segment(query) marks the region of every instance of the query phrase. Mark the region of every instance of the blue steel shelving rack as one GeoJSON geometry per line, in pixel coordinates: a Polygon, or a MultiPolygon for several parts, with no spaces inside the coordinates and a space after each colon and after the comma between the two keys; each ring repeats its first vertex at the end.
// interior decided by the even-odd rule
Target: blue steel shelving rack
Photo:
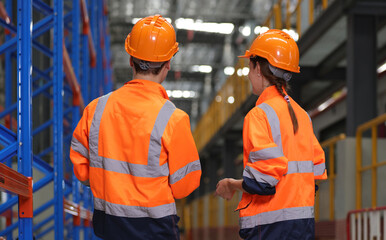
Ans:
{"type": "MultiPolygon", "coordinates": [[[[15,222],[10,213],[8,216],[8,226],[0,231],[0,235],[13,240],[12,231],[19,229],[18,239],[32,239],[33,234],[38,240],[53,230],[56,239],[79,239],[81,230],[86,240],[94,237],[90,228],[90,210],[92,210],[92,195],[89,188],[82,186],[73,175],[69,156],[69,151],[72,132],[80,118],[84,105],[93,99],[112,90],[111,66],[110,60],[107,7],[104,0],[66,0],[52,0],[50,5],[42,0],[17,0],[17,27],[14,26],[14,21],[9,21],[2,16],[0,24],[9,33],[5,35],[5,42],[0,45],[0,54],[4,54],[5,64],[4,69],[5,74],[4,85],[5,102],[0,114],[0,161],[11,168],[17,158],[17,170],[24,177],[32,176],[33,167],[45,175],[38,181],[34,182],[33,189],[34,194],[49,183],[54,182],[54,197],[33,210],[33,216],[37,216],[53,206],[55,212],[40,222],[33,221],[32,215],[26,217],[20,216],[24,211],[24,207],[19,202],[19,218],[15,222]],[[36,107],[32,102],[38,97],[46,99],[51,103],[48,116],[40,125],[33,128],[33,114],[36,107]],[[48,145],[38,152],[33,152],[32,140],[45,131],[52,135],[48,145]],[[50,59],[44,69],[35,64],[32,57],[33,52],[50,59]],[[39,19],[32,23],[32,16],[36,13],[39,19]],[[49,36],[49,40],[41,41],[41,36],[49,36]],[[16,70],[12,60],[16,58],[16,70]]],[[[18,198],[24,199],[14,191],[0,206],[0,214],[11,211],[13,206],[18,204],[18,198]]],[[[12,0],[5,0],[5,9],[11,19],[14,6],[12,0]]],[[[15,180],[7,175],[0,174],[6,183],[15,180]]]]}

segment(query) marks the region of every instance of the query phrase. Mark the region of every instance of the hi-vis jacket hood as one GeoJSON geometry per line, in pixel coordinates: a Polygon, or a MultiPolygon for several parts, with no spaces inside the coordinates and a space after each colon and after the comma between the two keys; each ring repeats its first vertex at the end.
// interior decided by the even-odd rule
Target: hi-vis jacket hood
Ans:
{"type": "MultiPolygon", "coordinates": [[[[290,101],[298,120],[299,126],[298,132],[295,136],[286,101],[273,85],[265,89],[258,99],[254,108],[245,116],[243,132],[244,155],[243,188],[249,193],[244,193],[238,207],[240,211],[240,229],[252,229],[258,226],[280,226],[276,223],[287,224],[286,234],[297,230],[289,223],[301,219],[313,219],[314,211],[315,179],[327,179],[324,153],[313,132],[311,120],[306,112],[291,98],[290,101]]],[[[261,239],[286,239],[274,234],[272,227],[265,235],[261,228],[259,232],[261,239]]]]}
{"type": "Polygon", "coordinates": [[[175,107],[173,103],[169,101],[166,91],[160,84],[145,80],[132,80],[119,89],[111,93],[94,100],[85,109],[84,114],[74,132],[71,147],[70,157],[74,165],[74,172],[77,178],[85,184],[89,183],[94,197],[94,208],[112,216],[128,218],[160,218],[176,214],[175,198],[184,198],[199,186],[201,171],[199,158],[192,135],[188,115],[175,107]]]}

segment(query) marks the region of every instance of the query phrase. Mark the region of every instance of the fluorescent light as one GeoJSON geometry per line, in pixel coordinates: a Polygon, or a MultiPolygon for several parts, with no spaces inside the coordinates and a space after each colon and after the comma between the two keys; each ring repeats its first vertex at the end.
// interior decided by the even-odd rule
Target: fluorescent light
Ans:
{"type": "Polygon", "coordinates": [[[209,73],[212,72],[212,67],[208,65],[193,65],[191,68],[192,71],[195,72],[209,73]]]}
{"type": "Polygon", "coordinates": [[[269,30],[269,28],[264,26],[263,27],[259,26],[257,26],[254,28],[254,32],[256,35],[261,34],[269,30]]]}
{"type": "Polygon", "coordinates": [[[183,90],[166,90],[167,93],[170,98],[194,98],[198,95],[197,94],[195,91],[183,90]]]}
{"type": "Polygon", "coordinates": [[[242,70],[243,69],[238,69],[237,71],[237,75],[240,77],[243,75],[242,70]]]}
{"type": "Polygon", "coordinates": [[[189,98],[190,96],[190,91],[183,91],[182,96],[184,98],[189,98]]]}
{"type": "Polygon", "coordinates": [[[176,23],[176,27],[177,29],[181,29],[199,31],[210,32],[224,34],[229,34],[233,32],[234,26],[232,23],[222,23],[204,22],[201,20],[196,20],[189,18],[179,18],[174,22],[176,23]]]}
{"type": "Polygon", "coordinates": [[[234,71],[235,71],[234,67],[228,66],[229,67],[225,67],[224,70],[224,74],[230,76],[228,75],[233,75],[234,71]]]}
{"type": "Polygon", "coordinates": [[[246,37],[250,36],[251,32],[251,28],[249,26],[245,26],[240,28],[240,33],[241,31],[242,35],[246,37]]]}
{"type": "Polygon", "coordinates": [[[221,102],[222,101],[222,97],[219,95],[218,94],[215,98],[216,103],[217,102],[221,102]]]}
{"type": "Polygon", "coordinates": [[[172,97],[175,98],[181,98],[183,94],[184,93],[180,90],[173,90],[172,93],[172,97]]]}
{"type": "Polygon", "coordinates": [[[242,70],[242,75],[247,76],[249,73],[249,68],[248,67],[244,67],[242,70]]]}
{"type": "Polygon", "coordinates": [[[378,75],[379,74],[385,71],[386,71],[386,61],[384,64],[380,66],[377,70],[378,75]]]}
{"type": "MultiPolygon", "coordinates": [[[[131,24],[136,24],[138,21],[142,19],[143,18],[133,18],[131,22],[133,23],[131,24]]],[[[170,23],[172,23],[172,22],[171,18],[166,18],[164,19],[170,23]]]]}
{"type": "Polygon", "coordinates": [[[227,103],[233,104],[235,100],[233,96],[229,96],[227,100],[229,102],[227,103]]]}

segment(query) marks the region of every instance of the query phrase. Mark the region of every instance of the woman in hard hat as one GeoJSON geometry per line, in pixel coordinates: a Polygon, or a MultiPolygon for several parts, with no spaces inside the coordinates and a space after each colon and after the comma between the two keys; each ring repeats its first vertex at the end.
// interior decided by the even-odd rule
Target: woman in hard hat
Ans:
{"type": "Polygon", "coordinates": [[[249,78],[254,94],[259,95],[256,105],[245,117],[243,130],[244,164],[243,179],[239,180],[228,178],[222,180],[217,184],[216,194],[228,200],[231,199],[236,190],[243,190],[243,195],[238,207],[240,218],[240,236],[245,239],[314,239],[314,209],[315,179],[327,179],[324,153],[314,134],[310,117],[287,93],[289,81],[294,73],[299,73],[299,52],[296,42],[286,33],[280,30],[269,30],[256,38],[249,50],[247,50],[243,58],[249,58],[249,78]]]}

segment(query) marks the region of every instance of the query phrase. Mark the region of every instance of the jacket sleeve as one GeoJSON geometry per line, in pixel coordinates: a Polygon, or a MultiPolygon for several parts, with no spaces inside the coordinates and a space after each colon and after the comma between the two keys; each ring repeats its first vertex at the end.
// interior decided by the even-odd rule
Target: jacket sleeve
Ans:
{"type": "Polygon", "coordinates": [[[71,142],[70,158],[74,166],[74,173],[78,180],[84,185],[89,186],[89,143],[88,136],[89,128],[88,123],[89,109],[87,106],[84,111],[83,115],[74,131],[71,142]]]}
{"type": "Polygon", "coordinates": [[[172,133],[168,150],[168,161],[170,174],[169,177],[169,182],[174,198],[178,199],[186,197],[200,185],[201,167],[198,153],[191,131],[189,119],[188,115],[185,114],[183,118],[178,121],[175,126],[172,133]]]}
{"type": "Polygon", "coordinates": [[[257,111],[251,112],[245,117],[243,131],[244,153],[244,159],[245,167],[243,173],[243,186],[244,190],[251,194],[268,195],[275,194],[276,190],[275,188],[281,177],[288,171],[288,160],[284,155],[282,149],[273,141],[270,130],[270,126],[266,118],[265,114],[257,111]]]}
{"type": "Polygon", "coordinates": [[[327,179],[327,174],[325,162],[325,155],[323,150],[315,135],[313,135],[313,139],[314,155],[313,161],[314,165],[314,173],[315,179],[327,179]]]}

